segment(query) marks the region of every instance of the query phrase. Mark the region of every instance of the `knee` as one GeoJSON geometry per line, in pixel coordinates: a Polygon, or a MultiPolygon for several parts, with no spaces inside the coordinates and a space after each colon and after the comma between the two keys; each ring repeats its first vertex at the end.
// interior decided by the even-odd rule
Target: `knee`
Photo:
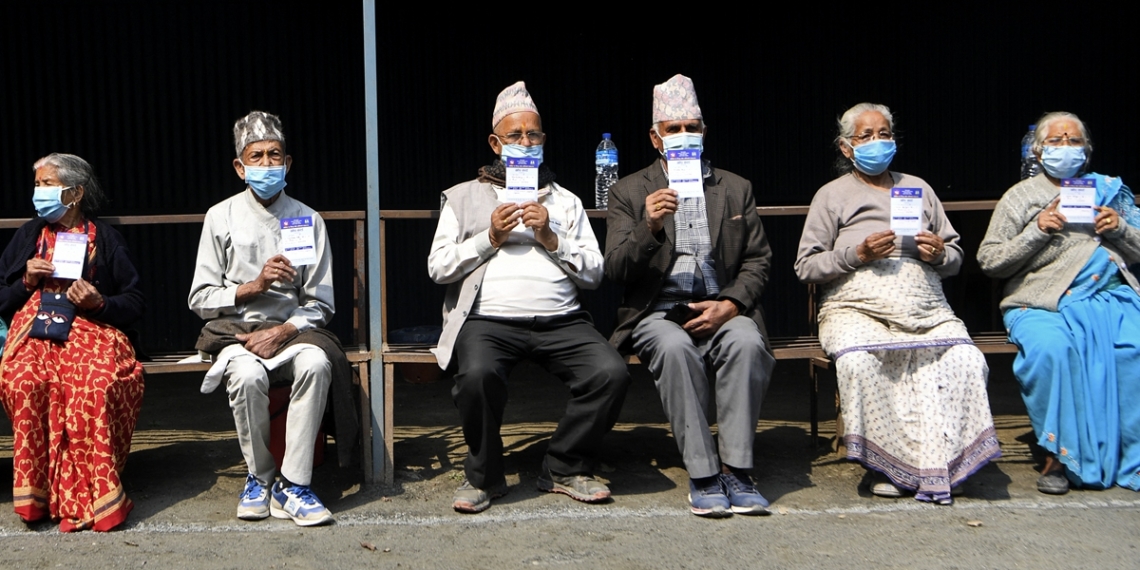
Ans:
{"type": "Polygon", "coordinates": [[[301,380],[311,384],[315,383],[327,386],[331,380],[331,363],[323,350],[315,349],[305,349],[296,354],[292,362],[295,380],[301,380]]]}
{"type": "Polygon", "coordinates": [[[754,321],[744,317],[736,317],[724,325],[717,333],[714,347],[710,355],[711,360],[717,368],[730,362],[748,362],[755,366],[759,366],[770,371],[775,362],[774,358],[765,346],[764,339],[754,321]]]}
{"type": "Polygon", "coordinates": [[[959,367],[963,372],[970,373],[979,371],[988,376],[988,364],[983,353],[974,344],[961,344],[952,347],[947,351],[947,355],[960,363],[959,367]]]}
{"type": "Polygon", "coordinates": [[[237,398],[244,398],[247,394],[254,393],[267,394],[269,385],[268,373],[262,364],[253,358],[235,358],[228,363],[226,370],[227,391],[232,399],[237,398]]]}
{"type": "Polygon", "coordinates": [[[837,377],[841,380],[847,380],[854,379],[869,371],[877,370],[880,366],[879,360],[875,356],[868,352],[864,351],[853,351],[844,354],[834,361],[837,377]]]}
{"type": "Polygon", "coordinates": [[[459,369],[455,377],[455,385],[453,389],[453,395],[457,401],[468,401],[473,400],[484,401],[498,394],[505,400],[507,371],[502,369],[491,359],[481,358],[477,355],[470,355],[473,357],[463,358],[460,362],[459,369]]]}
{"type": "Polygon", "coordinates": [[[47,395],[49,384],[48,374],[41,374],[23,373],[21,374],[5,374],[4,382],[0,389],[0,393],[5,401],[22,402],[34,398],[39,395],[47,395]]]}
{"type": "Polygon", "coordinates": [[[693,362],[702,362],[702,357],[693,340],[684,330],[676,326],[675,330],[669,329],[660,331],[651,338],[647,338],[643,342],[635,343],[635,348],[640,356],[652,367],[667,368],[673,366],[686,365],[693,362]]]}
{"type": "Polygon", "coordinates": [[[752,356],[767,354],[762,336],[755,322],[745,317],[735,317],[723,325],[717,334],[717,343],[724,350],[741,355],[752,356]]]}
{"type": "Polygon", "coordinates": [[[629,369],[624,359],[612,349],[609,354],[596,359],[596,372],[593,376],[594,380],[594,388],[615,393],[624,393],[628,387],[630,380],[629,369]]]}

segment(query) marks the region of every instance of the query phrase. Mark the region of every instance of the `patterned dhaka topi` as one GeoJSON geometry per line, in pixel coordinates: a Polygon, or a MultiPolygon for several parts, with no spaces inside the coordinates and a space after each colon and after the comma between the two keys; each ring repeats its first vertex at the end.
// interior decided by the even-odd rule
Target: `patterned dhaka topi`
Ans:
{"type": "Polygon", "coordinates": [[[277,141],[286,144],[281,121],[278,116],[260,111],[253,111],[247,115],[236,121],[234,127],[234,141],[237,157],[241,157],[244,150],[249,144],[262,141],[277,141]]]}
{"type": "Polygon", "coordinates": [[[497,97],[493,113],[492,124],[492,130],[508,115],[521,112],[532,112],[539,115],[538,110],[529,93],[523,81],[518,81],[500,92],[497,97]]]}
{"type": "Polygon", "coordinates": [[[694,85],[691,79],[685,76],[677,74],[664,83],[655,86],[653,92],[652,124],[666,121],[679,120],[702,119],[702,114],[698,102],[694,85]]]}

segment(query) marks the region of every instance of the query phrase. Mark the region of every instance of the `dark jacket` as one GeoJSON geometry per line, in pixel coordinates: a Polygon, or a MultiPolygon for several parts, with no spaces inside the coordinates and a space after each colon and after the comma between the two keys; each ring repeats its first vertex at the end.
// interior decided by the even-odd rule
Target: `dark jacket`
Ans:
{"type": "MultiPolygon", "coordinates": [[[[94,267],[87,265],[84,269],[85,275],[104,298],[105,304],[100,310],[84,315],[91,319],[105,323],[125,332],[133,324],[140,319],[146,308],[144,296],[139,288],[139,278],[125,242],[120,233],[111,226],[97,219],[89,219],[96,227],[96,247],[94,267]]],[[[20,227],[0,257],[0,317],[9,323],[15,313],[22,308],[33,294],[24,288],[23,279],[28,260],[36,255],[36,244],[42,230],[46,224],[45,220],[36,218],[20,227]]]]}
{"type": "MultiPolygon", "coordinates": [[[[650,194],[669,185],[659,160],[655,160],[649,167],[622,179],[611,189],[608,205],[605,277],[625,285],[622,302],[618,311],[617,326],[609,342],[620,350],[626,350],[633,328],[651,309],[674,259],[675,228],[672,215],[665,218],[661,242],[649,231],[644,201],[650,194]]],[[[759,301],[767,280],[771,262],[771,251],[757,212],[750,182],[729,172],[710,167],[710,175],[705,178],[705,197],[713,259],[720,289],[718,300],[730,299],[742,307],[741,314],[756,321],[767,347],[767,334],[759,301]]]]}

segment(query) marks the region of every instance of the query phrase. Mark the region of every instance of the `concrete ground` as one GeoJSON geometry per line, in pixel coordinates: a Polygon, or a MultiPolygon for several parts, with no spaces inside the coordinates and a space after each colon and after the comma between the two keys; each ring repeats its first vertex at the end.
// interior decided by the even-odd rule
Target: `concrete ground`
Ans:
{"type": "Polygon", "coordinates": [[[448,381],[396,384],[396,484],[387,488],[360,486],[360,474],[328,462],[314,471],[314,489],[338,518],[334,526],[302,529],[287,521],[243,522],[233,516],[246,473],[224,393],[201,395],[194,374],[151,377],[123,484],[136,505],[127,523],[117,532],[60,534],[52,524],[24,525],[11,511],[11,434],[8,422],[0,423],[0,568],[113,567],[208,568],[479,568],[524,567],[657,568],[812,567],[1052,568],[1057,567],[1136,568],[1140,563],[1140,495],[1127,490],[1075,491],[1058,498],[1036,492],[1031,429],[1005,356],[991,357],[991,402],[1004,455],[965,483],[965,495],[948,508],[869,495],[863,469],[830,452],[826,439],[834,431],[833,381],[821,386],[821,439],[809,438],[806,363],[780,362],[757,430],[755,479],[759,489],[772,501],[773,516],[704,520],[688,513],[687,478],[650,379],[639,369],[617,427],[607,440],[601,476],[615,492],[611,504],[589,505],[537,491],[534,487],[548,437],[566,400],[562,385],[527,364],[515,373],[504,431],[511,493],[480,515],[459,515],[450,509],[452,492],[462,480],[463,445],[448,381]]]}

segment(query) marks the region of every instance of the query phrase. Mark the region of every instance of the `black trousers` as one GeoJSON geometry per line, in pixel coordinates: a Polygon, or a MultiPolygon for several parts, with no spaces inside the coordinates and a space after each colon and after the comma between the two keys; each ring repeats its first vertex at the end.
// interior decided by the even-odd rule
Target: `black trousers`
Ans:
{"type": "Polygon", "coordinates": [[[507,400],[507,379],[511,370],[520,360],[531,359],[563,381],[570,390],[570,400],[548,447],[546,463],[551,472],[561,475],[592,474],[603,436],[612,428],[619,414],[629,383],[628,369],[623,359],[594,328],[587,312],[579,311],[564,315],[516,319],[502,319],[472,316],[463,324],[454,347],[458,367],[452,396],[460,414],[463,431],[468,448],[465,470],[468,481],[477,488],[486,489],[505,483],[502,442],[500,429],[507,400]]]}

